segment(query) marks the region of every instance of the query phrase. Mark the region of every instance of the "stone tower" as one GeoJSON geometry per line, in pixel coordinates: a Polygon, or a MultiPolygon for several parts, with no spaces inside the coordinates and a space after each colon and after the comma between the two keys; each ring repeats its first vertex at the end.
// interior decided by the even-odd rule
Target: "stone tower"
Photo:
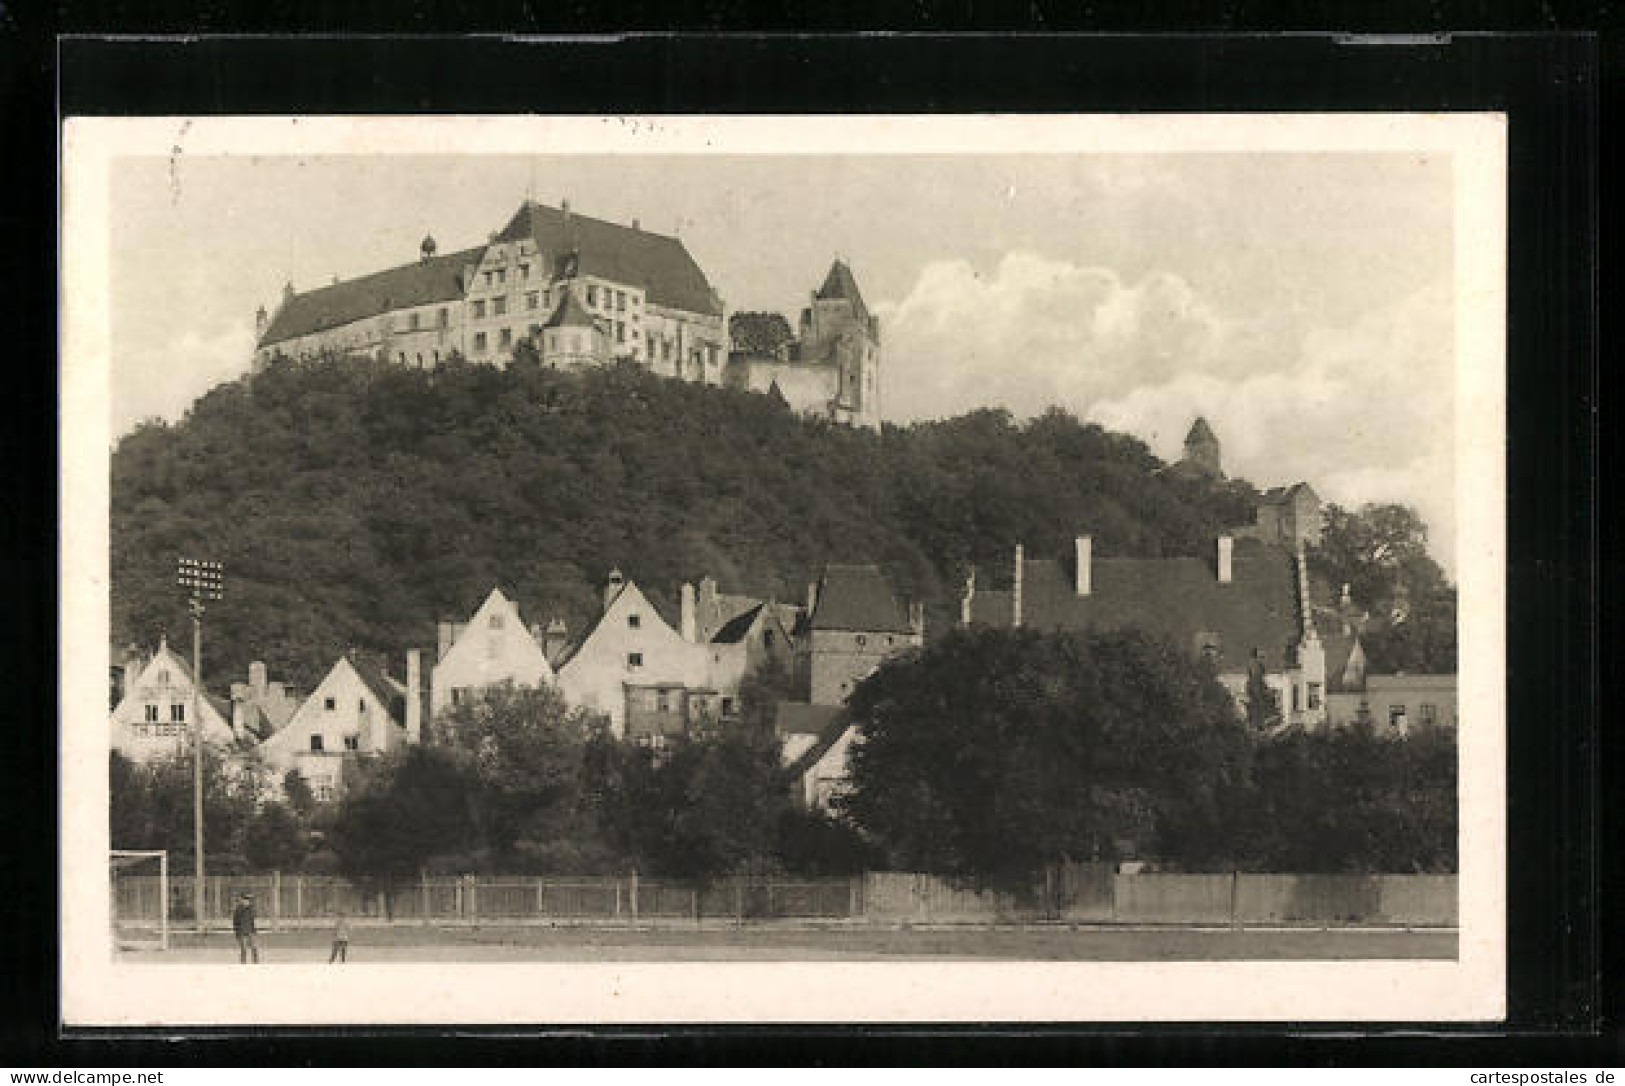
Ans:
{"type": "Polygon", "coordinates": [[[1220,443],[1204,418],[1198,417],[1191,427],[1184,441],[1184,453],[1181,463],[1189,468],[1215,478],[1223,478],[1220,443]]]}
{"type": "Polygon", "coordinates": [[[878,430],[881,416],[879,386],[880,347],[879,322],[867,309],[850,268],[843,260],[835,259],[821,287],[812,293],[811,304],[802,314],[799,349],[802,362],[834,364],[839,380],[834,404],[843,421],[878,430]]]}

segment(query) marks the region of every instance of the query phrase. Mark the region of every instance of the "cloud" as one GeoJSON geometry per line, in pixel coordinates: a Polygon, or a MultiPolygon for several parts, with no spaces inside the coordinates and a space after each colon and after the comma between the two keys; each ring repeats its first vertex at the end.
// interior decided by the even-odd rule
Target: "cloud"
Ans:
{"type": "Polygon", "coordinates": [[[901,302],[875,306],[884,323],[883,402],[887,416],[904,422],[999,404],[1023,418],[1053,405],[1140,437],[1165,459],[1175,459],[1192,418],[1205,415],[1222,441],[1226,471],[1266,486],[1306,479],[1328,500],[1350,505],[1393,500],[1414,506],[1429,524],[1435,557],[1453,570],[1453,336],[1449,288],[1426,287],[1337,327],[1321,321],[1301,305],[1260,298],[1258,314],[1224,314],[1180,276],[1160,271],[1128,284],[1110,269],[1080,266],[1019,252],[1007,256],[989,277],[960,261],[929,264],[901,302]]]}
{"type": "Polygon", "coordinates": [[[240,377],[249,367],[255,343],[252,328],[245,324],[233,324],[202,334],[191,330],[160,344],[129,349],[116,358],[113,367],[112,426],[114,435],[122,435],[147,418],[158,417],[172,422],[181,417],[194,401],[216,385],[240,377]]]}

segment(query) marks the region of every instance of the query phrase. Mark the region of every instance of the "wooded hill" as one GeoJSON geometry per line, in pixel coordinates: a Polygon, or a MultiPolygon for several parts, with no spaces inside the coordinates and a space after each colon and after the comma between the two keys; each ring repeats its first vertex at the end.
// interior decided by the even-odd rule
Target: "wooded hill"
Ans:
{"type": "Polygon", "coordinates": [[[1220,528],[1250,521],[1254,489],[1241,479],[1215,484],[1170,475],[1141,442],[1055,411],[1021,425],[999,409],[874,433],[798,418],[777,398],[660,379],[631,364],[574,374],[549,372],[523,360],[505,369],[456,362],[428,372],[368,361],[335,358],[279,364],[208,392],[175,426],[149,422],[122,439],[112,457],[111,506],[113,642],[152,648],[163,630],[180,646],[189,643],[185,603],[174,581],[178,554],[223,561],[226,597],[208,612],[205,673],[211,687],[242,680],[252,658],[307,690],[347,648],[385,654],[398,675],[406,648],[433,648],[437,619],[465,620],[494,584],[504,587],[530,623],[563,616],[575,632],[595,614],[603,576],[617,565],[670,616],[680,583],[711,575],[724,590],[799,601],[826,560],[882,563],[899,592],[926,602],[930,630],[952,623],[968,563],[1003,571],[1018,540],[1034,555],[1062,555],[1080,530],[1094,533],[1097,555],[1205,555],[1220,528]]]}

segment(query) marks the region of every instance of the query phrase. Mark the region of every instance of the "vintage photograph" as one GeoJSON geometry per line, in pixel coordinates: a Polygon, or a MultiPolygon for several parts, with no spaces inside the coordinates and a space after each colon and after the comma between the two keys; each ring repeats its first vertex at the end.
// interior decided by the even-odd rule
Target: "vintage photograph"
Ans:
{"type": "Polygon", "coordinates": [[[922,1017],[1494,1017],[1501,1004],[1501,346],[1503,130],[1496,117],[1370,118],[434,119],[70,120],[64,156],[64,602],[64,876],[65,988],[94,1020],[169,1021],[211,989],[232,995],[190,1013],[233,1022],[270,999],[292,1020],[639,1020],[739,1018],[922,1017]],[[489,965],[537,969],[546,994],[479,981],[489,965]]]}

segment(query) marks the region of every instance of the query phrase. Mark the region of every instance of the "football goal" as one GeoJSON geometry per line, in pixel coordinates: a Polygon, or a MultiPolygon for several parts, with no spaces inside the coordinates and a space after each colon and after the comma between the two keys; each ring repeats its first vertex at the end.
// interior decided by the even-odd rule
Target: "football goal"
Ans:
{"type": "Polygon", "coordinates": [[[111,917],[114,945],[117,950],[167,950],[169,945],[169,919],[170,887],[166,850],[112,850],[110,855],[111,917]]]}

